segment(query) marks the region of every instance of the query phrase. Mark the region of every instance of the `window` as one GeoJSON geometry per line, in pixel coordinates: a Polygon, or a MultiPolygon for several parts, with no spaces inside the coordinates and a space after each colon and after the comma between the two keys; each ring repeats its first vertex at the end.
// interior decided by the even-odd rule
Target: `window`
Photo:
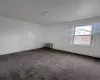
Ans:
{"type": "Polygon", "coordinates": [[[85,45],[90,45],[91,43],[92,36],[92,32],[93,26],[91,25],[86,25],[88,26],[83,26],[75,27],[74,38],[74,44],[85,45]]]}

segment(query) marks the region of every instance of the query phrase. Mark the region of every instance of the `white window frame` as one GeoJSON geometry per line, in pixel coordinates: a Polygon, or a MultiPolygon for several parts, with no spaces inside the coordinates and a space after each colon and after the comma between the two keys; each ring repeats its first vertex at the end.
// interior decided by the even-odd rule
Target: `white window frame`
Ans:
{"type": "Polygon", "coordinates": [[[88,25],[75,26],[74,25],[74,29],[73,32],[74,30],[73,35],[73,44],[76,45],[80,45],[87,46],[91,46],[92,42],[93,36],[94,25],[92,24],[93,25],[90,24],[92,28],[91,33],[90,35],[75,35],[75,34],[76,27],[88,26],[88,25]],[[89,45],[87,44],[75,44],[74,42],[75,36],[91,36],[90,40],[90,44],[89,45]]]}

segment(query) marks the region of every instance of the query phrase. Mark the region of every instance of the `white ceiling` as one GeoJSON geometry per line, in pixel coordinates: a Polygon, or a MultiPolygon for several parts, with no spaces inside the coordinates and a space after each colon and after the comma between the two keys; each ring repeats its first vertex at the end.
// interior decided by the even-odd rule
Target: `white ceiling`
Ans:
{"type": "Polygon", "coordinates": [[[77,20],[84,19],[97,16],[100,16],[100,0],[0,0],[0,16],[8,17],[23,21],[30,22],[38,24],[43,24],[63,22],[67,22],[77,20]],[[52,13],[52,15],[47,16],[43,16],[43,12],[46,12],[44,11],[52,13]]]}

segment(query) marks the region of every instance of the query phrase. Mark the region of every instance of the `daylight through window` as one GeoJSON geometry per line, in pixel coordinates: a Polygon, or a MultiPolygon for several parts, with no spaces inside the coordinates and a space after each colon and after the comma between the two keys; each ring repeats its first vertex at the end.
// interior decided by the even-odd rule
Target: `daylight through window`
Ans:
{"type": "Polygon", "coordinates": [[[87,25],[89,26],[83,26],[75,27],[74,40],[74,44],[85,45],[90,45],[91,43],[92,36],[92,32],[93,26],[91,25],[87,25]]]}

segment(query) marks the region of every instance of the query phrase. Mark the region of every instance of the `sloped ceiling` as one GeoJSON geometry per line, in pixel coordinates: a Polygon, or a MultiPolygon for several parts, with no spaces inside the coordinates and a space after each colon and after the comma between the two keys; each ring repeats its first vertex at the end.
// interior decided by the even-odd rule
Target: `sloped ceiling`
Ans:
{"type": "Polygon", "coordinates": [[[67,22],[77,20],[84,19],[97,16],[100,16],[100,0],[0,0],[0,16],[8,17],[23,21],[30,22],[37,24],[49,24],[63,22],[67,22]],[[43,13],[44,12],[49,12],[51,15],[44,16],[43,13]]]}

